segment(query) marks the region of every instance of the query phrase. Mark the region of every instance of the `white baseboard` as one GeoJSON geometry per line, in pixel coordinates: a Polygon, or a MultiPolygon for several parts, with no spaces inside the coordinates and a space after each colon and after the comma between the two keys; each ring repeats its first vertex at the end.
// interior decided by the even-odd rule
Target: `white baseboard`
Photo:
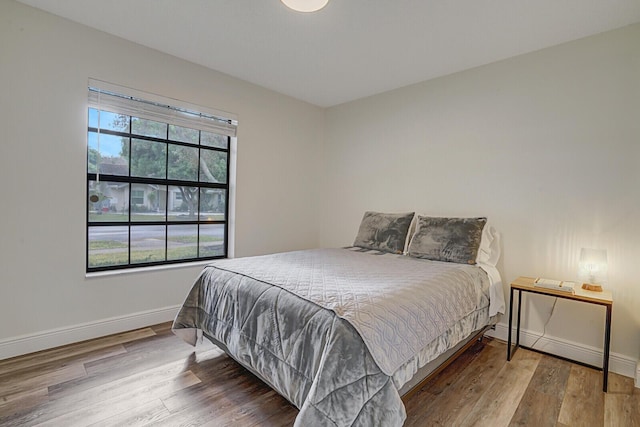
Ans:
{"type": "Polygon", "coordinates": [[[123,332],[173,320],[181,306],[177,305],[162,308],[79,324],[0,340],[0,360],[86,340],[123,332]]]}
{"type": "MultiPolygon", "coordinates": [[[[538,341],[535,346],[536,349],[595,366],[602,366],[603,356],[603,352],[602,348],[593,347],[550,336],[545,336],[540,339],[540,334],[521,329],[520,334],[520,343],[525,346],[532,346],[537,339],[538,341]]],[[[628,377],[636,379],[636,387],[638,387],[640,375],[640,367],[639,362],[630,357],[611,352],[609,360],[609,371],[628,377]]],[[[487,332],[487,335],[502,340],[506,342],[508,338],[508,324],[498,323],[495,329],[487,332]]],[[[515,340],[515,327],[512,337],[512,344],[515,340]]]]}
{"type": "MultiPolygon", "coordinates": [[[[60,328],[5,339],[0,341],[0,360],[104,336],[123,332],[173,320],[181,306],[177,305],[159,309],[151,310],[60,328]]],[[[549,336],[545,336],[538,340],[535,348],[564,357],[597,366],[602,366],[602,349],[572,342],[549,336]]],[[[610,371],[635,379],[635,386],[640,388],[640,362],[626,356],[615,353],[610,353],[610,371]]],[[[507,342],[509,328],[506,324],[498,323],[494,330],[488,330],[487,335],[507,342]]],[[[531,346],[541,335],[521,329],[520,336],[521,345],[531,346]]]]}

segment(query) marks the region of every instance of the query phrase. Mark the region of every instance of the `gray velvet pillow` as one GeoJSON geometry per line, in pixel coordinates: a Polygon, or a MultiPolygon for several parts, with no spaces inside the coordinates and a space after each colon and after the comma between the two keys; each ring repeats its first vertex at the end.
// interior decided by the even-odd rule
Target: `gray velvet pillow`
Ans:
{"type": "Polygon", "coordinates": [[[444,218],[417,216],[416,230],[411,240],[409,248],[409,256],[439,261],[443,261],[467,264],[475,264],[478,251],[481,242],[482,232],[487,220],[486,218],[444,218]]]}
{"type": "Polygon", "coordinates": [[[362,220],[353,246],[400,254],[404,252],[408,231],[414,216],[414,212],[408,213],[393,214],[366,211],[362,220]]]}

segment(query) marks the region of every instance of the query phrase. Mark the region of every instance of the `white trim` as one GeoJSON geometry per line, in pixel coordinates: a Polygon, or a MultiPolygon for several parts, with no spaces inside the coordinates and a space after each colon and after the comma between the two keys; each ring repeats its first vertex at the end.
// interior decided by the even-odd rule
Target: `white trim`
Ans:
{"type": "Polygon", "coordinates": [[[168,270],[181,268],[200,267],[210,264],[213,260],[209,259],[210,260],[193,261],[182,263],[157,265],[145,267],[139,267],[123,269],[89,272],[85,273],[85,278],[90,279],[95,278],[99,278],[107,276],[114,276],[126,274],[144,273],[148,273],[156,271],[168,270]]]}
{"type": "MultiPolygon", "coordinates": [[[[150,310],[51,330],[0,340],[0,360],[112,334],[124,332],[173,320],[181,305],[177,305],[154,310],[150,310]]],[[[601,366],[603,350],[549,336],[545,336],[538,341],[537,348],[551,353],[597,366],[601,366]]],[[[610,354],[610,371],[635,379],[635,386],[640,388],[640,361],[615,353],[610,354]]],[[[507,342],[508,325],[500,323],[495,326],[495,330],[488,330],[487,335],[507,342]]],[[[522,345],[531,346],[540,335],[521,329],[520,337],[522,345]]]]}
{"type": "Polygon", "coordinates": [[[181,306],[177,305],[146,311],[75,325],[5,339],[0,341],[0,360],[60,346],[117,333],[124,332],[173,320],[181,306]]]}
{"type": "MultiPolygon", "coordinates": [[[[520,343],[525,346],[531,346],[537,339],[536,349],[595,366],[602,366],[603,352],[602,348],[594,347],[550,336],[545,336],[541,338],[539,333],[532,332],[527,330],[521,329],[520,334],[520,343]]],[[[636,378],[636,387],[638,383],[638,372],[636,366],[636,360],[630,357],[616,353],[611,352],[609,360],[609,371],[631,378],[636,378]]],[[[508,338],[508,324],[498,323],[495,329],[487,332],[486,335],[502,340],[506,342],[508,338]]],[[[512,341],[515,341],[515,326],[512,335],[512,341]]]]}

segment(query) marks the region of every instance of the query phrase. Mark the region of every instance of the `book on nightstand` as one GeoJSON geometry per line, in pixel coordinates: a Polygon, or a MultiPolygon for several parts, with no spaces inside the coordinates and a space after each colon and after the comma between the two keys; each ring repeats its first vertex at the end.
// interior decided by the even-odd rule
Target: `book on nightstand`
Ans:
{"type": "Polygon", "coordinates": [[[534,282],[534,286],[558,291],[565,292],[572,294],[575,294],[575,282],[570,282],[548,279],[541,278],[537,278],[534,282]]]}

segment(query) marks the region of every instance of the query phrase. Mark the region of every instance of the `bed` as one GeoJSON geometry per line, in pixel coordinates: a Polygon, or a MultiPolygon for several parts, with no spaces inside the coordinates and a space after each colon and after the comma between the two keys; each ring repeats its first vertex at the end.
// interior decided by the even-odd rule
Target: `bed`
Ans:
{"type": "Polygon", "coordinates": [[[467,341],[494,323],[504,311],[504,299],[499,275],[495,267],[499,253],[498,235],[485,225],[487,219],[446,219],[445,227],[434,227],[434,218],[402,214],[384,214],[366,212],[353,247],[306,250],[252,257],[214,261],[205,267],[188,294],[173,324],[173,332],[193,346],[205,336],[300,409],[295,426],[401,426],[406,417],[402,397],[467,341]],[[460,227],[461,220],[474,223],[460,227]],[[458,224],[451,228],[451,220],[458,224]]]}

